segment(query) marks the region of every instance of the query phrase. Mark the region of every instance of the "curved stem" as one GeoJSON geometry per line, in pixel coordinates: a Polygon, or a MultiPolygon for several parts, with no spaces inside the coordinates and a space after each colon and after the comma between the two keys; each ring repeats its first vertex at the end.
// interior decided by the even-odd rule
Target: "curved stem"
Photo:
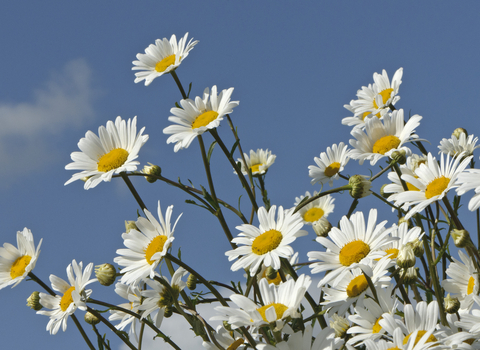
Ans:
{"type": "Polygon", "coordinates": [[[175,71],[176,70],[174,70],[170,72],[170,73],[175,81],[182,95],[183,99],[187,99],[188,98],[179,79],[175,71]]]}
{"type": "Polygon", "coordinates": [[[95,348],[89,339],[80,323],[77,318],[74,314],[71,314],[70,316],[76,325],[83,338],[91,350],[96,350],[95,348]]]}
{"type": "Polygon", "coordinates": [[[139,205],[143,212],[146,208],[147,209],[141,198],[138,193],[134,187],[132,183],[125,172],[121,172],[120,175],[123,179],[139,205]]]}

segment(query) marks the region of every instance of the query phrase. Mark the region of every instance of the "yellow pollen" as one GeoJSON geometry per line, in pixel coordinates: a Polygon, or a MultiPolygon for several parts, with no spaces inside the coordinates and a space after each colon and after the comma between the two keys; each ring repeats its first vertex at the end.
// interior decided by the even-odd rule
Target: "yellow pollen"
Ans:
{"type": "Polygon", "coordinates": [[[259,169],[261,165],[262,167],[263,163],[257,163],[259,164],[255,164],[250,167],[250,168],[252,172],[252,174],[253,174],[260,171],[259,169]]]}
{"type": "MultiPolygon", "coordinates": [[[[427,331],[425,330],[419,330],[416,337],[414,344],[415,345],[417,344],[419,340],[423,337],[423,335],[427,333],[427,331]]],[[[427,340],[426,343],[432,342],[436,342],[437,341],[436,337],[432,334],[427,340]]],[[[408,340],[410,337],[412,333],[411,333],[405,337],[403,343],[404,345],[407,344],[408,340]]]]}
{"type": "Polygon", "coordinates": [[[347,294],[349,298],[355,297],[359,295],[368,288],[368,283],[364,275],[359,275],[351,280],[346,289],[347,294]]]}
{"type": "Polygon", "coordinates": [[[327,166],[324,172],[326,176],[331,177],[335,175],[339,172],[341,166],[339,162],[334,162],[327,166]]]}
{"type": "Polygon", "coordinates": [[[426,186],[425,195],[427,199],[429,199],[433,197],[441,194],[448,186],[450,182],[450,179],[444,176],[443,176],[439,178],[436,178],[432,181],[426,186]]]}
{"type": "Polygon", "coordinates": [[[226,350],[235,350],[241,345],[245,342],[244,341],[242,338],[240,338],[236,340],[229,346],[228,346],[226,350]]]}
{"type": "Polygon", "coordinates": [[[315,222],[322,218],[324,214],[324,210],[321,208],[315,207],[310,209],[304,214],[303,219],[307,222],[315,222]]]}
{"type": "Polygon", "coordinates": [[[71,295],[75,288],[74,286],[71,286],[64,294],[61,299],[60,303],[60,307],[62,311],[66,311],[71,303],[73,302],[73,299],[71,295]]]}
{"type": "MultiPolygon", "coordinates": [[[[387,102],[391,95],[391,92],[393,92],[393,89],[392,88],[386,89],[385,89],[378,94],[382,96],[382,101],[384,105],[387,102]]],[[[373,99],[373,104],[375,109],[378,109],[378,104],[377,106],[376,101],[377,100],[373,99]]]]}
{"type": "Polygon", "coordinates": [[[374,333],[378,333],[380,332],[382,328],[379,324],[379,321],[383,319],[383,318],[381,315],[376,321],[373,326],[372,328],[372,332],[374,333]]]}
{"type": "Polygon", "coordinates": [[[28,255],[23,255],[15,260],[10,269],[10,277],[13,279],[23,275],[25,272],[26,267],[28,266],[32,258],[28,255]]]}
{"type": "Polygon", "coordinates": [[[163,235],[158,235],[151,241],[145,251],[145,257],[147,261],[150,265],[152,265],[154,261],[150,260],[153,255],[158,252],[162,252],[164,247],[164,245],[167,240],[167,236],[163,235]]]}
{"type": "Polygon", "coordinates": [[[391,347],[393,348],[389,348],[386,350],[402,350],[398,347],[391,347]]]}
{"type": "Polygon", "coordinates": [[[217,118],[219,114],[215,111],[211,110],[212,111],[207,111],[203,113],[196,117],[196,118],[192,124],[192,129],[196,129],[202,127],[206,127],[206,126],[217,118]]]}
{"type": "Polygon", "coordinates": [[[107,172],[116,169],[120,167],[125,163],[128,158],[128,152],[124,149],[118,148],[113,150],[101,156],[97,164],[97,170],[103,172],[107,172]]]}
{"type": "Polygon", "coordinates": [[[469,295],[473,292],[475,284],[475,281],[473,277],[470,277],[468,283],[467,290],[467,294],[469,295]]]}
{"type": "Polygon", "coordinates": [[[279,231],[273,229],[263,233],[255,238],[252,244],[252,252],[257,255],[263,255],[277,248],[281,242],[283,237],[279,231]]]}
{"type": "Polygon", "coordinates": [[[176,57],[175,54],[174,54],[164,58],[160,61],[156,63],[155,68],[156,71],[160,73],[165,71],[169,66],[174,64],[175,62],[176,57]]]}
{"type": "Polygon", "coordinates": [[[390,135],[383,137],[376,141],[373,146],[372,152],[375,153],[381,154],[383,155],[389,151],[398,147],[399,146],[401,142],[399,138],[393,135],[390,135]]]}
{"type": "Polygon", "coordinates": [[[266,318],[265,313],[267,309],[273,306],[275,310],[276,314],[276,320],[278,320],[282,319],[284,312],[289,308],[283,304],[277,303],[272,303],[267,305],[263,306],[257,310],[260,314],[265,322],[269,322],[266,318]]]}
{"type": "Polygon", "coordinates": [[[345,266],[350,266],[351,264],[360,262],[370,252],[370,248],[367,244],[360,240],[356,240],[358,241],[353,241],[346,244],[341,250],[339,256],[340,263],[345,266]]]}
{"type": "Polygon", "coordinates": [[[388,254],[389,256],[389,258],[392,259],[396,259],[398,255],[399,251],[398,249],[394,248],[390,248],[385,250],[387,256],[388,254]]]}

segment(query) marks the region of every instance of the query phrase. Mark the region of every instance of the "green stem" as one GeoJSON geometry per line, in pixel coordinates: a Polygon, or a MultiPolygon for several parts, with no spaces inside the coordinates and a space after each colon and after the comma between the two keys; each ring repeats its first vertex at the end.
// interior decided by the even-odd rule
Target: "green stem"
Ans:
{"type": "Polygon", "coordinates": [[[83,338],[87,344],[90,349],[95,350],[96,350],[95,348],[89,339],[80,323],[77,318],[74,314],[71,314],[70,316],[76,325],[83,338]]]}
{"type": "Polygon", "coordinates": [[[133,185],[129,178],[125,172],[121,172],[120,174],[123,179],[139,205],[143,211],[147,209],[145,205],[133,185]]]}
{"type": "Polygon", "coordinates": [[[297,205],[294,211],[294,213],[298,212],[303,207],[319,198],[320,198],[329,194],[331,194],[339,192],[346,190],[350,190],[351,189],[351,185],[346,185],[340,187],[323,192],[317,193],[316,195],[309,197],[311,198],[306,199],[297,205]]]}
{"type": "Polygon", "coordinates": [[[170,72],[170,73],[175,81],[182,95],[183,99],[187,99],[188,98],[180,81],[175,71],[174,70],[170,72]]]}
{"type": "MultiPolygon", "coordinates": [[[[93,329],[98,338],[102,343],[105,348],[105,349],[110,350],[112,349],[110,347],[100,334],[98,330],[95,325],[93,325],[93,329]]],[[[138,349],[139,350],[141,350],[140,345],[138,349]]]]}

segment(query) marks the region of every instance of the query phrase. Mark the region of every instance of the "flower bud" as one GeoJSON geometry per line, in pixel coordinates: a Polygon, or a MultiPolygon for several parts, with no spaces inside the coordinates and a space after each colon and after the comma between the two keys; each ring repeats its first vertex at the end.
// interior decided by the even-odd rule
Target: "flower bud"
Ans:
{"type": "Polygon", "coordinates": [[[38,291],[34,291],[27,299],[27,303],[26,305],[30,307],[32,309],[36,311],[38,311],[42,309],[43,307],[40,303],[40,298],[39,293],[38,291]]]}
{"type": "Polygon", "coordinates": [[[457,128],[453,131],[452,136],[454,136],[458,139],[459,139],[461,134],[464,133],[466,138],[468,135],[468,134],[466,130],[467,129],[461,128],[457,128]]]}
{"type": "Polygon", "coordinates": [[[191,274],[190,274],[187,279],[187,286],[189,290],[194,290],[196,289],[197,279],[195,275],[191,274]]]}
{"type": "Polygon", "coordinates": [[[418,278],[418,273],[417,268],[413,267],[408,267],[410,268],[404,269],[402,268],[400,272],[400,276],[402,276],[403,280],[404,283],[408,285],[416,282],[418,278]]]}
{"type": "Polygon", "coordinates": [[[136,226],[136,222],[134,221],[125,221],[126,234],[127,233],[131,232],[129,231],[133,229],[135,229],[133,230],[139,231],[138,227],[136,226]]]}
{"type": "Polygon", "coordinates": [[[461,305],[459,300],[455,297],[456,298],[452,298],[449,293],[444,299],[445,311],[450,314],[453,314],[459,311],[461,305]]]}
{"type": "Polygon", "coordinates": [[[108,263],[106,263],[102,265],[97,265],[95,268],[95,273],[96,277],[101,285],[108,286],[109,286],[115,282],[116,278],[116,270],[114,266],[108,263]]]}
{"type": "Polygon", "coordinates": [[[384,184],[380,189],[380,194],[383,198],[387,199],[389,199],[387,198],[391,196],[391,193],[386,193],[384,190],[384,188],[389,184],[384,184]]]}
{"type": "Polygon", "coordinates": [[[265,275],[267,279],[272,280],[276,278],[277,278],[277,273],[278,273],[273,267],[269,266],[266,270],[265,275]]]}
{"type": "Polygon", "coordinates": [[[313,229],[317,236],[322,237],[327,237],[332,227],[331,223],[324,217],[322,217],[322,218],[318,220],[312,225],[313,229]]]}
{"type": "Polygon", "coordinates": [[[99,323],[100,321],[100,319],[96,316],[93,314],[89,312],[86,312],[84,318],[85,322],[91,325],[95,325],[99,323]]]}
{"type": "Polygon", "coordinates": [[[468,231],[464,230],[452,229],[450,233],[457,248],[464,248],[468,246],[470,243],[470,237],[468,231]]]}
{"type": "Polygon", "coordinates": [[[398,253],[396,262],[399,267],[406,269],[414,266],[416,261],[416,258],[413,249],[413,245],[409,242],[400,249],[398,253]]]}
{"type": "Polygon", "coordinates": [[[365,197],[371,194],[370,187],[371,189],[371,182],[361,175],[355,175],[351,177],[350,176],[349,183],[350,187],[351,185],[350,194],[353,198],[358,199],[365,197]]]}
{"type": "MultiPolygon", "coordinates": [[[[161,176],[161,169],[158,165],[154,165],[150,163],[147,163],[150,165],[145,165],[142,171],[142,173],[150,175],[161,176]]],[[[145,176],[146,180],[150,183],[153,183],[158,180],[155,177],[151,176],[145,176]]]]}
{"type": "Polygon", "coordinates": [[[173,313],[173,306],[169,306],[165,307],[164,313],[164,317],[167,318],[171,317],[173,313]]]}
{"type": "Polygon", "coordinates": [[[402,223],[406,222],[408,226],[409,229],[412,228],[412,225],[410,220],[406,220],[405,217],[401,217],[400,219],[399,217],[398,224],[399,227],[402,223]]]}
{"type": "Polygon", "coordinates": [[[396,151],[392,152],[391,157],[392,159],[396,161],[396,163],[402,165],[406,163],[406,151],[404,150],[399,150],[401,151],[396,151]]]}
{"type": "Polygon", "coordinates": [[[330,326],[335,332],[335,337],[338,338],[343,338],[347,335],[347,331],[350,327],[350,325],[347,319],[336,314],[332,314],[333,321],[330,321],[330,326]]]}
{"type": "Polygon", "coordinates": [[[228,332],[232,332],[232,330],[231,326],[227,321],[223,321],[223,326],[228,332]]]}
{"type": "Polygon", "coordinates": [[[422,241],[417,238],[415,240],[411,242],[414,253],[416,257],[420,257],[423,256],[424,252],[424,246],[422,241]]]}

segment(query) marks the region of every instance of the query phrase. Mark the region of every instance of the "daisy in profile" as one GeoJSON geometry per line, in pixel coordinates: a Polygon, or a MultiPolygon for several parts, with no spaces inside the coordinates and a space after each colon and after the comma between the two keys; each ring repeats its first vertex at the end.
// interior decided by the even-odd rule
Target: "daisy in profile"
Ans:
{"type": "Polygon", "coordinates": [[[474,189],[475,194],[474,195],[469,202],[468,207],[469,211],[474,211],[480,208],[480,169],[467,169],[458,175],[458,179],[457,181],[460,186],[456,189],[457,195],[462,195],[471,190],[474,189]]]}
{"type": "Polygon", "coordinates": [[[427,157],[427,162],[418,167],[415,172],[416,177],[406,174],[401,178],[419,190],[413,190],[401,192],[389,197],[389,199],[394,200],[396,205],[400,205],[407,204],[412,207],[405,217],[406,220],[410,219],[415,213],[419,213],[429,205],[436,201],[440,200],[446,195],[448,191],[459,186],[457,179],[460,173],[462,173],[470,161],[473,156],[451,158],[447,155],[445,160],[442,153],[439,166],[435,158],[429,153],[427,157]]]}
{"type": "Polygon", "coordinates": [[[260,226],[258,227],[249,224],[245,224],[235,227],[242,232],[231,242],[244,245],[225,253],[229,261],[234,260],[241,256],[231,267],[231,271],[236,271],[242,268],[249,269],[252,277],[256,274],[262,263],[266,266],[272,266],[276,271],[281,267],[280,258],[290,259],[294,252],[290,245],[298,237],[307,235],[307,231],[301,230],[303,226],[303,220],[299,213],[293,213],[293,210],[284,210],[281,205],[278,209],[277,220],[275,220],[276,206],[274,205],[267,211],[264,207],[260,207],[257,213],[260,226]]]}
{"type": "Polygon", "coordinates": [[[355,148],[350,151],[350,158],[359,160],[360,165],[366,160],[370,160],[371,165],[375,165],[378,160],[391,155],[395,151],[404,151],[409,156],[411,153],[410,149],[404,144],[418,139],[414,133],[415,129],[420,124],[421,116],[415,115],[410,118],[406,124],[404,121],[404,114],[403,109],[386,114],[383,119],[383,122],[377,118],[369,119],[366,123],[365,130],[359,129],[352,129],[351,134],[355,139],[350,139],[350,145],[355,148]]]}
{"type": "Polygon", "coordinates": [[[14,287],[26,278],[29,273],[34,269],[40,252],[40,247],[42,242],[42,238],[35,250],[35,246],[32,232],[28,228],[24,228],[23,231],[17,231],[17,247],[14,246],[8,243],[4,243],[3,247],[0,247],[0,290],[10,285],[14,287]]]}
{"type": "Polygon", "coordinates": [[[138,152],[148,139],[148,135],[142,135],[144,128],[142,128],[137,135],[136,117],[125,122],[119,115],[114,122],[110,121],[107,122],[106,127],[100,126],[98,130],[99,137],[91,131],[88,131],[83,138],[79,141],[78,146],[81,152],[72,152],[71,155],[72,162],[64,167],[68,170],[82,170],[74,175],[64,184],[66,185],[74,181],[86,178],[84,188],[87,189],[95,187],[102,181],[109,182],[114,174],[118,174],[123,172],[136,170],[139,162],[134,160],[138,157],[138,152]]]}
{"type": "MultiPolygon", "coordinates": [[[[186,270],[181,267],[174,272],[171,282],[171,291],[168,290],[163,284],[156,280],[148,280],[144,281],[152,288],[140,292],[144,299],[142,305],[139,306],[139,310],[143,310],[142,319],[151,316],[157,328],[159,328],[164,317],[165,312],[168,307],[171,307],[178,298],[180,293],[186,287],[186,283],[180,279],[188,273],[186,270]],[[152,315],[156,313],[156,317],[152,315]]],[[[164,277],[159,277],[165,279],[168,284],[168,280],[164,277]]]]}
{"type": "MultiPolygon", "coordinates": [[[[329,214],[333,212],[335,205],[333,204],[334,198],[329,195],[326,195],[315,200],[304,206],[298,211],[302,218],[305,224],[310,225],[314,224],[323,218],[327,218],[329,214]]],[[[312,197],[309,191],[307,191],[304,196],[296,197],[294,205],[296,206],[301,203],[304,198],[312,197]]],[[[319,193],[315,191],[312,196],[314,196],[319,193]]]]}
{"type": "Polygon", "coordinates": [[[318,182],[321,184],[329,183],[331,188],[333,184],[333,180],[338,180],[340,172],[342,171],[349,160],[349,153],[348,146],[341,142],[338,144],[333,144],[331,148],[327,148],[326,152],[322,152],[319,157],[315,157],[314,160],[317,166],[313,165],[308,166],[309,171],[309,175],[312,179],[310,183],[314,184],[318,182]]]}
{"type": "MultiPolygon", "coordinates": [[[[232,350],[236,350],[240,348],[245,342],[243,337],[241,333],[234,330],[230,332],[221,325],[219,325],[216,330],[216,331],[213,335],[215,339],[223,348],[232,350]]],[[[205,340],[202,344],[203,347],[208,350],[218,350],[217,346],[211,342],[205,342],[205,340]]]]}
{"type": "MultiPolygon", "coordinates": [[[[136,284],[127,285],[119,282],[115,286],[115,292],[120,296],[128,301],[127,303],[123,303],[117,306],[131,311],[137,313],[139,312],[139,307],[142,303],[142,299],[141,292],[139,288],[136,284]]],[[[122,331],[130,324],[129,336],[134,338],[138,343],[138,337],[136,333],[136,326],[138,323],[138,319],[134,316],[119,310],[110,310],[111,315],[109,317],[109,321],[121,321],[114,327],[119,330],[122,331]]]]}
{"type": "Polygon", "coordinates": [[[423,235],[421,228],[417,226],[410,229],[408,227],[408,222],[403,222],[398,226],[395,224],[392,226],[391,235],[395,240],[384,246],[383,249],[388,257],[394,262],[391,263],[396,263],[396,259],[400,250],[408,243],[412,243],[422,239],[423,235]]]}
{"type": "MultiPolygon", "coordinates": [[[[384,114],[388,112],[388,109],[383,109],[375,115],[368,111],[355,116],[355,109],[352,104],[356,101],[352,100],[349,105],[344,105],[344,109],[345,108],[354,114],[354,116],[343,118],[341,122],[343,125],[352,126],[355,128],[364,128],[366,120],[371,119],[369,118],[376,117],[382,119],[384,114]]],[[[373,93],[371,84],[368,89],[373,93]]]]}
{"type": "Polygon", "coordinates": [[[260,149],[256,149],[258,151],[250,150],[250,156],[245,153],[244,152],[244,156],[246,164],[245,165],[242,158],[238,158],[237,161],[241,163],[241,170],[244,176],[248,175],[248,169],[251,169],[252,175],[255,176],[259,176],[265,174],[270,166],[273,165],[277,155],[273,155],[271,151],[260,149]]]}
{"type": "Polygon", "coordinates": [[[97,279],[89,279],[93,270],[93,263],[88,264],[84,271],[82,262],[78,263],[74,260],[66,269],[68,278],[68,282],[54,275],[50,275],[50,280],[52,289],[62,294],[53,296],[45,293],[40,293],[40,304],[46,308],[51,309],[50,311],[44,310],[37,311],[37,313],[51,317],[46,328],[51,334],[56,334],[61,327],[64,332],[67,327],[67,322],[68,316],[72,315],[77,309],[86,310],[86,301],[90,296],[93,290],[85,290],[86,286],[91,283],[97,281],[97,279]]]}
{"type": "Polygon", "coordinates": [[[311,325],[306,326],[304,332],[300,331],[294,333],[290,326],[286,325],[284,332],[289,335],[288,340],[280,342],[275,345],[265,344],[257,344],[257,349],[262,350],[273,350],[277,349],[286,350],[330,350],[339,349],[344,342],[339,338],[335,338],[333,329],[327,327],[323,329],[317,334],[315,338],[312,338],[313,329],[311,325]]]}
{"type": "Polygon", "coordinates": [[[171,244],[174,239],[173,234],[180,215],[171,229],[171,222],[170,222],[173,209],[173,205],[168,207],[164,218],[162,214],[159,200],[158,205],[158,215],[160,222],[147,210],[144,210],[146,218],[139,217],[136,222],[137,229],[132,229],[127,233],[123,233],[124,245],[129,249],[118,249],[117,254],[121,255],[115,258],[113,261],[124,268],[120,271],[123,275],[120,282],[127,284],[139,281],[148,277],[152,279],[155,275],[155,270],[167,252],[171,244]]]}
{"type": "Polygon", "coordinates": [[[287,319],[300,317],[298,310],[301,302],[307,290],[311,283],[311,277],[302,274],[295,282],[292,278],[278,286],[269,283],[263,278],[259,284],[260,292],[264,305],[260,306],[245,296],[238,294],[232,294],[229,299],[241,309],[219,306],[214,308],[220,315],[212,317],[211,320],[219,320],[226,321],[235,329],[244,326],[251,326],[256,328],[273,323],[278,331],[282,329],[287,319]]]}
{"type": "Polygon", "coordinates": [[[340,221],[340,229],[333,226],[328,236],[330,239],[323,237],[317,237],[316,241],[328,249],[325,252],[315,251],[308,252],[309,261],[314,261],[310,266],[312,269],[311,273],[317,273],[331,271],[321,279],[318,285],[320,287],[333,281],[333,287],[347,274],[350,269],[360,267],[359,264],[366,264],[375,259],[379,259],[386,254],[382,248],[395,239],[389,235],[392,228],[385,229],[386,220],[377,225],[377,209],[371,209],[369,215],[367,224],[365,224],[364,216],[362,212],[356,212],[348,219],[345,215],[340,221]]]}
{"type": "Polygon", "coordinates": [[[474,137],[474,135],[468,135],[464,132],[460,132],[457,138],[453,133],[450,139],[443,138],[440,142],[439,149],[439,153],[441,152],[452,157],[454,157],[459,154],[463,152],[463,156],[468,156],[472,155],[474,150],[480,147],[480,145],[476,146],[476,144],[478,141],[478,137],[474,137]]]}
{"type": "Polygon", "coordinates": [[[176,124],[166,127],[163,131],[164,134],[170,134],[167,143],[175,143],[174,151],[176,152],[181,149],[188,148],[191,143],[197,136],[203,134],[206,130],[217,128],[223,118],[227,114],[232,113],[234,107],[238,106],[239,101],[229,101],[234,88],[224,89],[217,95],[217,87],[213,85],[212,89],[206,88],[203,94],[203,98],[197,96],[194,101],[190,99],[185,99],[180,101],[181,108],[175,107],[170,110],[173,115],[167,119],[176,124]]]}
{"type": "Polygon", "coordinates": [[[461,304],[461,309],[468,310],[472,307],[474,301],[473,296],[479,294],[479,282],[480,284],[478,273],[471,259],[466,254],[459,250],[460,261],[454,258],[445,272],[449,278],[442,281],[442,286],[447,293],[452,293],[454,297],[457,297],[461,304]]]}
{"type": "Polygon", "coordinates": [[[191,39],[187,42],[188,33],[186,33],[184,37],[179,40],[178,43],[175,35],[171,36],[170,41],[165,38],[156,40],[154,44],[150,44],[145,50],[145,54],[140,53],[136,56],[138,60],[132,62],[134,66],[131,70],[140,70],[140,72],[135,73],[136,78],[134,82],[137,83],[145,80],[145,86],[147,86],[156,78],[175,70],[188,55],[189,53],[198,42],[191,39]]]}

